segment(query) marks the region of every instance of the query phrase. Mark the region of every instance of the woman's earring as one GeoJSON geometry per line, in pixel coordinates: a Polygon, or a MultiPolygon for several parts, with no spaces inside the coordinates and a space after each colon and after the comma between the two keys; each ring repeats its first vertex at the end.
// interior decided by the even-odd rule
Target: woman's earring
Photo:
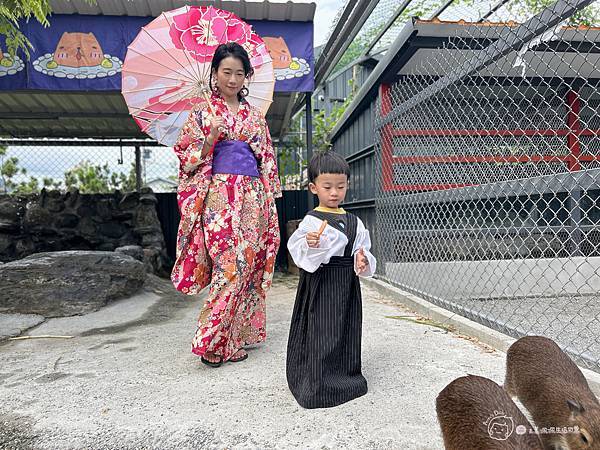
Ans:
{"type": "Polygon", "coordinates": [[[245,86],[244,85],[240,91],[240,95],[243,97],[246,97],[249,93],[249,89],[245,86]]]}

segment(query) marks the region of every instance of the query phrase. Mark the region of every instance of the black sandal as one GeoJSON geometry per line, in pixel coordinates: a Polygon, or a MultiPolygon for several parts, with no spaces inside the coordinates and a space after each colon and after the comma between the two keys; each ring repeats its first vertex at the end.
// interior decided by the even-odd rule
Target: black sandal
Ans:
{"type": "Polygon", "coordinates": [[[230,362],[234,362],[235,363],[243,361],[247,359],[248,357],[248,353],[246,352],[247,353],[243,356],[239,358],[233,359],[233,357],[240,351],[239,349],[229,360],[230,362]]]}
{"type": "Polygon", "coordinates": [[[217,362],[210,361],[206,359],[202,356],[201,359],[202,363],[214,368],[219,367],[223,364],[223,360],[221,356],[217,362]]]}

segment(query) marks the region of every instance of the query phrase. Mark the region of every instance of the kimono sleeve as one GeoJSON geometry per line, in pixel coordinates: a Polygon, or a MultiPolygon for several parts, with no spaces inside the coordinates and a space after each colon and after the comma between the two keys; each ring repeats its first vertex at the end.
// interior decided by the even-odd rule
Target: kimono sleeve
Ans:
{"type": "Polygon", "coordinates": [[[362,248],[368,261],[368,265],[364,272],[359,275],[362,277],[372,277],[376,271],[376,260],[373,254],[370,252],[371,246],[370,234],[360,219],[358,219],[357,232],[353,249],[353,253],[356,266],[357,251],[362,248]]]}
{"type": "Polygon", "coordinates": [[[278,172],[277,161],[269,130],[266,121],[263,116],[262,121],[263,123],[261,127],[260,145],[262,146],[260,153],[262,155],[261,168],[261,176],[269,189],[274,198],[282,197],[281,186],[278,172]]]}
{"type": "Polygon", "coordinates": [[[312,273],[316,271],[321,264],[326,264],[330,259],[330,247],[323,238],[318,248],[309,247],[306,238],[306,233],[317,230],[309,217],[305,217],[299,225],[298,229],[291,236],[288,241],[287,247],[294,262],[297,266],[308,272],[312,273]]]}
{"type": "Polygon", "coordinates": [[[203,108],[195,108],[190,113],[181,131],[177,142],[173,148],[180,162],[180,167],[183,172],[189,174],[193,173],[200,165],[208,160],[212,154],[212,149],[202,158],[202,149],[210,128],[202,126],[203,112],[203,108]]]}

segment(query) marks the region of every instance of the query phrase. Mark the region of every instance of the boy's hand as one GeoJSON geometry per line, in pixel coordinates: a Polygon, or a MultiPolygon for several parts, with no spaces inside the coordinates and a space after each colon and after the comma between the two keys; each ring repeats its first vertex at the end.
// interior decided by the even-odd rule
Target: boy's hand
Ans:
{"type": "Polygon", "coordinates": [[[309,247],[315,248],[319,247],[320,238],[320,234],[317,232],[308,232],[306,236],[307,243],[309,247]]]}
{"type": "Polygon", "coordinates": [[[314,248],[319,247],[320,239],[321,236],[324,231],[326,226],[327,226],[327,222],[325,219],[321,224],[320,228],[318,232],[313,232],[307,233],[306,238],[309,247],[310,247],[314,248]]]}
{"type": "Polygon", "coordinates": [[[364,249],[362,247],[358,250],[356,258],[356,271],[359,275],[365,272],[369,264],[368,260],[364,253],[364,249]]]}

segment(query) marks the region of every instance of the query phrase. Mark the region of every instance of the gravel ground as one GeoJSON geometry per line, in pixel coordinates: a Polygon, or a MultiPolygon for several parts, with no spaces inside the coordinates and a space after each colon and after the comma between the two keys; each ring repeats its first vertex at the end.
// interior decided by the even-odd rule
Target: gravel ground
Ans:
{"type": "Polygon", "coordinates": [[[457,377],[470,373],[486,376],[502,384],[504,355],[467,338],[448,332],[443,328],[401,320],[398,316],[412,315],[401,303],[402,299],[387,297],[368,287],[363,287],[364,314],[363,325],[363,372],[369,383],[368,395],[335,408],[307,411],[298,405],[287,388],[285,373],[285,352],[297,278],[278,275],[268,298],[268,342],[249,349],[249,359],[239,364],[228,363],[217,369],[206,367],[190,351],[190,342],[203,297],[184,297],[175,292],[168,281],[152,278],[141,295],[116,302],[95,313],[75,317],[48,320],[26,332],[32,336],[44,334],[71,335],[72,339],[34,339],[0,342],[0,449],[259,449],[282,448],[324,449],[337,448],[362,449],[443,449],[435,412],[435,397],[443,387],[457,377]]]}

